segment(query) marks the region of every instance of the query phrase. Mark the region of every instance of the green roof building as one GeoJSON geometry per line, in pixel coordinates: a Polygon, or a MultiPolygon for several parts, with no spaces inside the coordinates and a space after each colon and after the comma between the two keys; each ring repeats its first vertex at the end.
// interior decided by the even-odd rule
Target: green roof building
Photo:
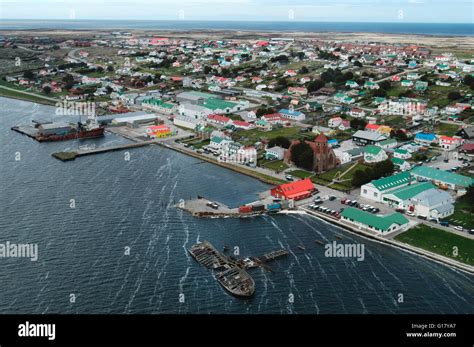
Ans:
{"type": "Polygon", "coordinates": [[[416,182],[416,179],[409,174],[411,173],[407,171],[398,174],[376,180],[362,186],[361,189],[361,197],[371,200],[375,201],[382,202],[383,195],[389,192],[406,186],[410,183],[416,182]]]}
{"type": "MultiPolygon", "coordinates": [[[[430,182],[424,182],[422,183],[418,183],[410,185],[404,187],[391,192],[390,195],[392,195],[398,199],[403,201],[404,200],[408,200],[421,193],[427,190],[437,188],[430,182]]],[[[386,198],[386,196],[385,195],[384,198],[384,202],[386,198]]]]}
{"type": "Polygon", "coordinates": [[[450,189],[454,190],[461,189],[465,189],[474,184],[474,180],[473,178],[461,175],[451,172],[440,170],[431,167],[425,166],[419,166],[410,171],[412,175],[419,180],[427,180],[431,181],[435,184],[445,186],[450,189]]]}
{"type": "Polygon", "coordinates": [[[202,106],[209,109],[213,111],[220,110],[225,111],[229,109],[232,110],[238,104],[215,98],[207,98],[209,99],[205,100],[202,106]]]}
{"type": "Polygon", "coordinates": [[[380,233],[386,233],[396,231],[408,225],[409,221],[406,217],[399,213],[395,213],[390,215],[382,216],[378,216],[355,208],[349,207],[344,210],[341,215],[341,219],[346,222],[355,226],[359,229],[363,229],[380,233]]]}

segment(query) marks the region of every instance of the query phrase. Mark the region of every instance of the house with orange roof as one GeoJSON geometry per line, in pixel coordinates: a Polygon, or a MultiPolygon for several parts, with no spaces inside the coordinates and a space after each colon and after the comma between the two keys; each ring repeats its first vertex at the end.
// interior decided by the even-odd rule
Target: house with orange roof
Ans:
{"type": "Polygon", "coordinates": [[[439,145],[442,149],[446,151],[450,151],[455,149],[463,145],[465,140],[460,137],[456,136],[452,137],[446,136],[439,136],[438,141],[439,139],[439,145]]]}
{"type": "Polygon", "coordinates": [[[150,138],[162,138],[167,137],[172,135],[172,131],[171,130],[168,126],[163,124],[164,125],[151,126],[146,129],[147,136],[150,138]]]}

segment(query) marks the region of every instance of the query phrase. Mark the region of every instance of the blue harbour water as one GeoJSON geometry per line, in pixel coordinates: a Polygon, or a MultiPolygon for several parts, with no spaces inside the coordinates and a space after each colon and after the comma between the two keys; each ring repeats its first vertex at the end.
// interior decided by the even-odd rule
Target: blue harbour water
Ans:
{"type": "Polygon", "coordinates": [[[80,30],[105,30],[114,29],[122,31],[137,29],[156,30],[239,30],[280,32],[284,31],[315,32],[351,32],[358,33],[362,32],[400,34],[412,34],[442,36],[474,36],[474,23],[410,23],[404,22],[382,23],[358,22],[309,22],[287,21],[218,21],[164,20],[75,20],[68,19],[62,20],[39,20],[1,19],[0,24],[0,30],[31,30],[46,29],[59,30],[63,29],[80,30]]]}
{"type": "MultiPolygon", "coordinates": [[[[473,277],[414,255],[360,238],[317,219],[302,215],[272,216],[250,219],[196,219],[172,206],[176,200],[202,195],[233,206],[255,200],[257,193],[269,187],[253,179],[160,147],[150,147],[131,150],[131,161],[125,161],[122,153],[116,152],[82,158],[64,164],[50,156],[54,151],[77,148],[77,142],[40,143],[10,130],[11,126],[39,118],[46,119],[53,116],[54,108],[0,97],[0,242],[38,243],[40,257],[36,262],[19,258],[0,258],[0,277],[3,285],[0,294],[0,313],[143,313],[147,314],[176,313],[328,314],[333,313],[474,313],[474,294],[473,277]],[[224,245],[239,246],[241,255],[258,255],[280,248],[290,249],[290,255],[271,264],[273,272],[250,270],[256,282],[256,294],[251,300],[241,300],[228,295],[213,278],[211,272],[196,263],[187,253],[187,248],[201,240],[208,240],[221,250],[224,245]],[[335,233],[343,234],[343,242],[361,242],[365,244],[365,260],[324,257],[324,249],[313,240],[333,241],[335,233]],[[78,298],[73,305],[68,301],[72,292],[78,298]],[[76,209],[69,208],[70,199],[76,199],[76,209]],[[397,303],[398,293],[403,293],[404,303],[397,303]],[[185,294],[185,303],[179,303],[179,293],[185,294]],[[306,253],[297,248],[301,243],[307,246],[306,253]],[[123,255],[126,246],[132,250],[129,256],[123,255]],[[294,304],[289,304],[289,294],[294,294],[294,304]],[[16,152],[21,153],[21,161],[15,161],[16,152]]],[[[124,142],[114,135],[108,134],[104,139],[86,141],[100,145],[124,142]]]]}

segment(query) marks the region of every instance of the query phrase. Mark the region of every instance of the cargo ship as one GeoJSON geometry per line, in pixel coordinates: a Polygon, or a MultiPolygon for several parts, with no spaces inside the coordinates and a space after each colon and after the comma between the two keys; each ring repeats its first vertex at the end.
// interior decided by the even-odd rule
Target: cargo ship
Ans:
{"type": "Polygon", "coordinates": [[[39,142],[52,142],[79,139],[87,139],[98,138],[104,136],[105,128],[99,124],[94,118],[90,118],[84,123],[80,121],[75,124],[73,123],[57,123],[49,121],[33,121],[34,125],[20,125],[11,128],[13,130],[33,138],[39,142]]]}
{"type": "Polygon", "coordinates": [[[76,124],[72,124],[52,123],[42,124],[38,126],[38,134],[35,139],[40,142],[48,142],[63,141],[77,139],[85,139],[98,138],[104,135],[105,128],[101,126],[93,119],[88,119],[85,123],[79,122],[76,124]]]}

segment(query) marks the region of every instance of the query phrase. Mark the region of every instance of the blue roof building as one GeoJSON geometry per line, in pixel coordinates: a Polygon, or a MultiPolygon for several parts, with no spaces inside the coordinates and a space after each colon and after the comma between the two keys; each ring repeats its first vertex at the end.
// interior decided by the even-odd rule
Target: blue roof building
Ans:
{"type": "Polygon", "coordinates": [[[415,142],[425,144],[430,144],[434,142],[436,142],[436,135],[431,133],[432,134],[422,133],[418,133],[415,137],[415,142]]]}

